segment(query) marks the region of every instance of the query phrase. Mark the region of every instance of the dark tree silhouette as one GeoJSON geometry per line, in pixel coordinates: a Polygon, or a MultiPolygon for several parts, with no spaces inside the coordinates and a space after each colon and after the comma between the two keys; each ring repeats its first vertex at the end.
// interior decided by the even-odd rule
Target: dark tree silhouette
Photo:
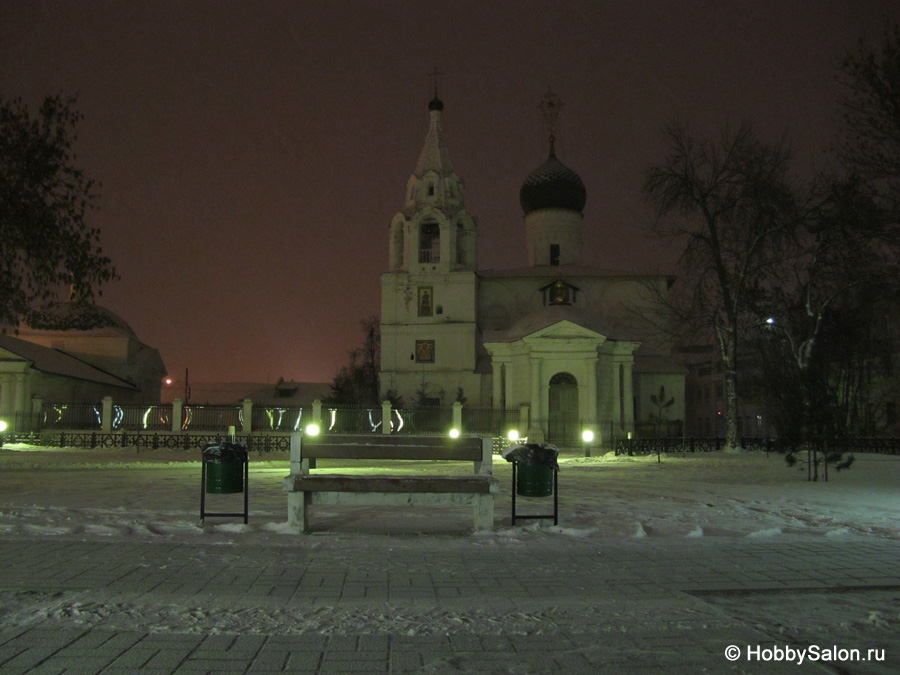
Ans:
{"type": "Polygon", "coordinates": [[[672,126],[666,131],[667,151],[662,163],[649,169],[643,189],[658,213],[655,228],[658,235],[678,241],[685,247],[678,266],[678,287],[666,302],[672,322],[701,340],[714,342],[724,368],[727,447],[738,447],[738,356],[743,324],[770,272],[782,254],[781,243],[790,237],[798,219],[795,192],[787,177],[790,155],[783,146],[763,144],[746,124],[735,133],[723,133],[717,141],[696,142],[682,126],[672,126]]]}
{"type": "Polygon", "coordinates": [[[32,115],[21,100],[0,100],[0,322],[15,325],[41,305],[56,299],[62,289],[69,288],[73,298],[89,301],[101,284],[114,279],[116,275],[110,259],[104,256],[99,245],[99,230],[86,225],[86,214],[96,206],[96,183],[75,165],[74,145],[76,140],[75,127],[82,117],[75,109],[75,99],[54,96],[45,98],[36,115],[32,115]]]}

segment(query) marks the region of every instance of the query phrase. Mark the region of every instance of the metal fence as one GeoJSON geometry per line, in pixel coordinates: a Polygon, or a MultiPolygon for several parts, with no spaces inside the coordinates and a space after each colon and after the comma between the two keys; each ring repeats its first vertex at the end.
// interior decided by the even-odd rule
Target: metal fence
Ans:
{"type": "Polygon", "coordinates": [[[462,409],[462,429],[466,432],[504,436],[512,429],[517,429],[524,437],[526,429],[519,429],[519,410],[499,410],[462,407],[462,409]]]}
{"type": "Polygon", "coordinates": [[[182,413],[182,429],[186,431],[215,431],[222,432],[233,426],[240,430],[242,426],[243,406],[213,405],[190,405],[183,406],[182,413]]]}
{"type": "Polygon", "coordinates": [[[405,409],[393,411],[392,420],[394,427],[394,433],[413,434],[447,434],[453,425],[453,412],[451,408],[442,408],[438,407],[430,408],[425,408],[405,409]]]}
{"type": "MultiPolygon", "coordinates": [[[[686,438],[662,437],[656,438],[618,439],[614,445],[615,454],[634,456],[673,452],[680,453],[713,452],[725,449],[725,439],[721,437],[690,437],[686,438]]],[[[854,453],[900,454],[900,438],[875,438],[868,437],[847,439],[838,444],[831,444],[831,450],[854,453]]],[[[740,439],[739,447],[745,451],[785,452],[791,448],[771,437],[745,437],[740,439]]]]}
{"type": "Polygon", "coordinates": [[[41,414],[42,429],[69,429],[88,430],[101,428],[102,405],[85,403],[46,403],[41,414]]]}
{"type": "Polygon", "coordinates": [[[172,404],[162,404],[158,405],[113,405],[111,427],[114,430],[143,431],[166,431],[171,430],[172,404]]]}
{"type": "Polygon", "coordinates": [[[251,427],[254,431],[282,431],[291,432],[301,430],[303,426],[304,409],[300,407],[267,407],[254,405],[252,410],[251,427]]]}
{"type": "Polygon", "coordinates": [[[382,433],[382,408],[352,407],[336,407],[334,408],[322,408],[321,433],[353,434],[376,433],[382,433]]]}

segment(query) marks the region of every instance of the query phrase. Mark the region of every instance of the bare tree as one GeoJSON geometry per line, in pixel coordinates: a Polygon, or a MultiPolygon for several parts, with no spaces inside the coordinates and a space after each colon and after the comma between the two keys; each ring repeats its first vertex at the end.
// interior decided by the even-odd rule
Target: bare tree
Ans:
{"type": "Polygon", "coordinates": [[[744,320],[755,305],[772,270],[779,262],[783,253],[782,242],[791,238],[797,223],[799,207],[788,174],[790,154],[783,145],[769,145],[759,141],[750,127],[744,124],[734,133],[724,132],[718,140],[696,142],[683,126],[675,125],[666,130],[667,154],[662,163],[649,169],[643,189],[656,210],[655,232],[685,245],[678,264],[679,291],[672,295],[668,307],[675,322],[687,327],[698,338],[713,341],[724,368],[726,415],[726,447],[735,448],[738,444],[738,358],[744,320]]]}
{"type": "Polygon", "coordinates": [[[794,450],[804,444],[817,471],[820,462],[843,465],[841,446],[858,427],[854,414],[872,382],[872,369],[866,365],[874,347],[865,324],[880,303],[889,298],[894,276],[894,247],[881,210],[854,179],[832,182],[821,192],[802,226],[797,228],[792,239],[784,244],[791,250],[774,269],[755,309],[764,337],[760,342],[764,366],[761,377],[764,402],[782,437],[794,450]]]}
{"type": "Polygon", "coordinates": [[[895,25],[885,29],[881,43],[874,46],[864,41],[860,41],[855,52],[848,54],[840,65],[840,79],[845,86],[845,95],[841,102],[842,123],[841,136],[838,148],[840,157],[851,172],[859,174],[886,206],[893,211],[895,222],[900,214],[900,26],[895,25]]]}

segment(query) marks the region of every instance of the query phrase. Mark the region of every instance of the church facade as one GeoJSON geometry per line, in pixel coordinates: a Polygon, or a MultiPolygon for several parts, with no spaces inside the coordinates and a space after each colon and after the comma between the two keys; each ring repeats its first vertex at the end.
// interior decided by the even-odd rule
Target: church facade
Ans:
{"type": "Polygon", "coordinates": [[[572,445],[586,428],[601,436],[632,429],[636,422],[684,419],[684,369],[674,362],[668,338],[639,317],[653,311],[652,291],[665,292],[669,280],[663,276],[614,273],[581,264],[583,210],[587,195],[582,179],[557,159],[551,134],[548,160],[528,175],[520,191],[527,255],[523,268],[480,271],[477,260],[478,225],[465,208],[464,183],[453,170],[442,131],[443,104],[436,96],[429,104],[430,125],[415,170],[407,182],[404,207],[393,217],[389,229],[389,269],[381,277],[381,387],[413,401],[447,405],[464,398],[466,406],[516,412],[530,441],[572,445]],[[661,386],[674,403],[664,408],[658,403],[661,386]]]}

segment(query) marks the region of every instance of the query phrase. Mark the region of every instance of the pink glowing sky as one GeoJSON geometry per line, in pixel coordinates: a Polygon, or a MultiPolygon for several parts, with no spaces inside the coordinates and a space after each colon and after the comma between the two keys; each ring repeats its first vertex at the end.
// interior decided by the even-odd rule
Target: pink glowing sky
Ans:
{"type": "Polygon", "coordinates": [[[445,135],[455,169],[467,185],[467,209],[480,220],[480,266],[486,269],[524,265],[524,232],[517,194],[524,177],[546,159],[547,146],[537,105],[549,86],[564,100],[559,133],[559,158],[583,177],[588,193],[584,229],[586,263],[613,269],[660,269],[670,264],[676,252],[646,234],[652,216],[641,196],[642,173],[663,156],[662,128],[677,117],[702,135],[748,120],[770,141],[785,135],[799,152],[798,171],[817,165],[835,127],[838,87],[833,63],[861,37],[877,39],[887,22],[900,21],[896,0],[860,3],[849,0],[712,2],[639,1],[265,2],[125,2],[0,0],[0,96],[36,104],[48,93],[76,94],[84,119],[79,127],[78,162],[102,184],[100,210],[90,216],[122,278],[105,288],[100,303],[122,316],[145,342],[159,349],[171,375],[199,381],[329,381],[360,341],[359,320],[379,312],[379,275],[387,269],[387,226],[399,207],[427,130],[432,69],[440,68],[445,135]]]}

